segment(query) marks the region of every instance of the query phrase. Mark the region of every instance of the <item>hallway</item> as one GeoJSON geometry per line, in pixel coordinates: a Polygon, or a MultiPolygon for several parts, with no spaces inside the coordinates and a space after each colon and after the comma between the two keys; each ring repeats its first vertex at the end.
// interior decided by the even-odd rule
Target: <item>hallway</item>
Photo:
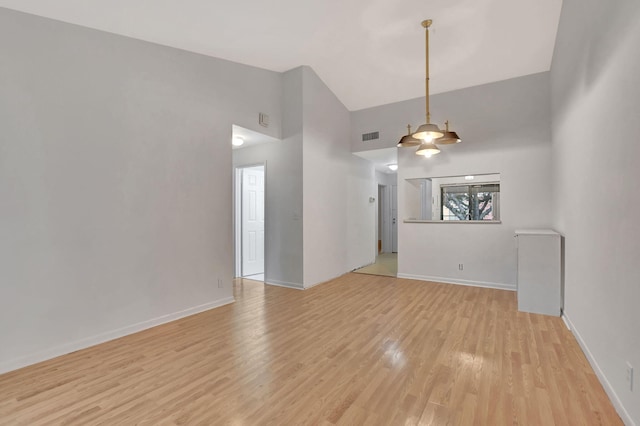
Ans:
{"type": "Polygon", "coordinates": [[[386,276],[393,277],[397,277],[397,253],[380,253],[376,259],[375,263],[366,266],[355,270],[352,272],[363,274],[386,276]]]}

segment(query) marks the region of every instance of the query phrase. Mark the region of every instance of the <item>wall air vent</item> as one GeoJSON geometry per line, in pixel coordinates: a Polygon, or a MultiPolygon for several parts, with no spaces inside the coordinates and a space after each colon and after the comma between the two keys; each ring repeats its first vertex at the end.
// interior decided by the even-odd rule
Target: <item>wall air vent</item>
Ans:
{"type": "Polygon", "coordinates": [[[365,142],[367,141],[379,139],[379,132],[377,131],[375,132],[374,132],[362,134],[362,141],[365,142]]]}

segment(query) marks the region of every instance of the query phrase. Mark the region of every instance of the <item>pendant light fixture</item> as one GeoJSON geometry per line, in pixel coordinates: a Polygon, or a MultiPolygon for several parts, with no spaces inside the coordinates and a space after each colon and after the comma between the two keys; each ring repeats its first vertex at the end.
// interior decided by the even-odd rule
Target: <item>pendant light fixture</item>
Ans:
{"type": "Polygon", "coordinates": [[[454,144],[462,141],[455,132],[449,131],[448,121],[445,123],[446,131],[441,130],[437,125],[430,122],[429,83],[429,29],[433,20],[423,20],[422,25],[425,29],[425,45],[426,49],[425,62],[425,90],[426,94],[425,99],[426,123],[419,126],[416,132],[411,135],[404,136],[397,145],[398,147],[415,146],[415,140],[419,141],[420,145],[415,154],[430,157],[440,153],[440,149],[435,144],[454,144]]]}

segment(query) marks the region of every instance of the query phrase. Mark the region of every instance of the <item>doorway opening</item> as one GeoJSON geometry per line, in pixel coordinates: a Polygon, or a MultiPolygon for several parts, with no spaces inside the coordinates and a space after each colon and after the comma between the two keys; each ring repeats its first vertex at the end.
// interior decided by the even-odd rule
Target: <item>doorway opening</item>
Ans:
{"type": "Polygon", "coordinates": [[[265,272],[265,164],[257,165],[242,166],[236,168],[235,183],[235,194],[236,206],[235,211],[236,257],[236,276],[264,282],[265,272]]]}
{"type": "Polygon", "coordinates": [[[397,213],[397,185],[393,184],[386,184],[378,183],[378,201],[376,219],[376,258],[374,263],[358,269],[353,272],[374,275],[379,275],[397,277],[397,269],[398,236],[397,213]]]}
{"type": "Polygon", "coordinates": [[[377,218],[378,254],[385,253],[398,253],[398,238],[397,215],[397,185],[388,185],[378,184],[378,213],[377,218]]]}

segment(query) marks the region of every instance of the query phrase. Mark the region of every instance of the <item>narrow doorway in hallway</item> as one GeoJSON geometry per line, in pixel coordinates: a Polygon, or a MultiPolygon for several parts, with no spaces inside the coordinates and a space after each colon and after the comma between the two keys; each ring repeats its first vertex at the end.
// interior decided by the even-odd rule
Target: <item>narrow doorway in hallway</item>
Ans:
{"type": "Polygon", "coordinates": [[[391,185],[391,195],[390,199],[391,209],[391,252],[397,255],[398,249],[398,235],[397,212],[398,212],[397,205],[397,185],[391,185]]]}
{"type": "Polygon", "coordinates": [[[378,184],[378,204],[376,226],[376,259],[374,263],[358,269],[353,272],[374,275],[393,276],[397,276],[398,227],[397,226],[397,185],[386,185],[378,184]]]}
{"type": "Polygon", "coordinates": [[[236,243],[240,246],[236,251],[236,262],[237,276],[259,281],[264,281],[265,233],[265,165],[252,166],[236,168],[236,243]]]}

